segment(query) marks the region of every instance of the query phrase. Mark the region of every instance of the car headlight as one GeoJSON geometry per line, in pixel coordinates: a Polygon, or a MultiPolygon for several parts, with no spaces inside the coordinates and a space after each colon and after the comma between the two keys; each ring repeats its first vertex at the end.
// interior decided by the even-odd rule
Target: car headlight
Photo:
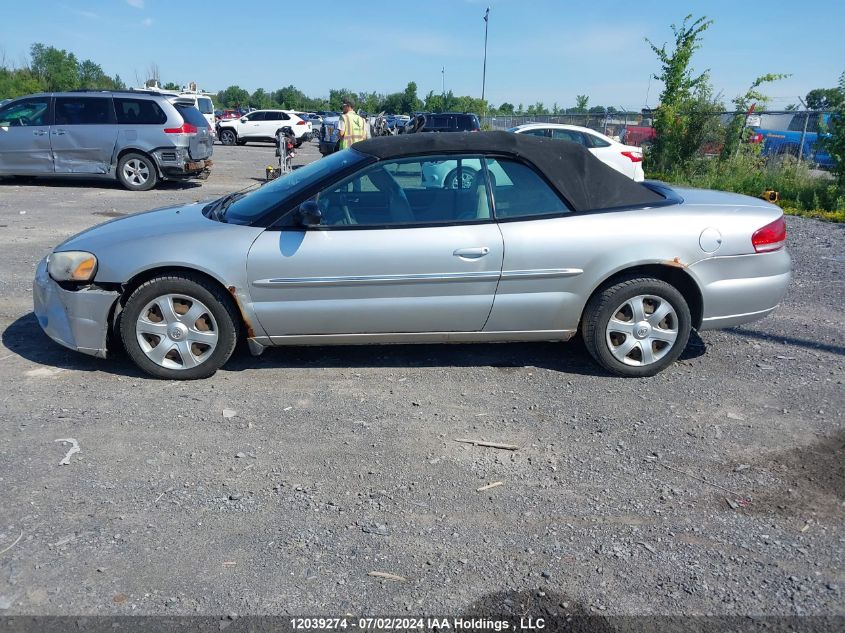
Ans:
{"type": "Polygon", "coordinates": [[[66,252],[54,252],[49,255],[47,265],[47,271],[52,278],[57,281],[89,281],[94,278],[97,268],[97,258],[91,253],[80,251],[68,251],[66,252]]]}

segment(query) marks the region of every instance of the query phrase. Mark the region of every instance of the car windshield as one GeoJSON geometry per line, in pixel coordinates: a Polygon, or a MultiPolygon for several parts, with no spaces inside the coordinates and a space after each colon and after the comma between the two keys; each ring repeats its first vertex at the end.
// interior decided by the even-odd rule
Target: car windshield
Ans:
{"type": "Polygon", "coordinates": [[[225,212],[225,222],[246,225],[257,219],[284,200],[300,193],[333,172],[339,172],[368,160],[366,156],[353,150],[345,150],[333,154],[297,169],[288,174],[270,182],[232,202],[225,212]]]}

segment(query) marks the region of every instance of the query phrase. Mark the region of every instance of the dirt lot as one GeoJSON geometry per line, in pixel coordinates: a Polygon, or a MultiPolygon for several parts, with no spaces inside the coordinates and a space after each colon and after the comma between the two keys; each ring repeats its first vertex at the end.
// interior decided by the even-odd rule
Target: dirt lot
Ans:
{"type": "MultiPolygon", "coordinates": [[[[169,185],[147,193],[130,193],[109,182],[40,181],[24,186],[0,180],[0,240],[5,268],[0,283],[0,614],[454,614],[542,608],[557,613],[656,614],[845,615],[845,388],[844,317],[845,226],[789,218],[795,277],[786,301],[775,315],[749,326],[694,336],[681,362],[654,379],[628,380],[608,377],[598,370],[579,343],[278,349],[255,359],[242,352],[212,379],[189,383],[155,381],[142,375],[124,358],[100,361],[65,350],[44,337],[31,312],[31,281],[36,263],[56,242],[110,217],[168,204],[215,197],[260,179],[274,151],[267,146],[216,147],[214,173],[203,185],[169,185]],[[517,452],[460,444],[454,438],[474,438],[519,445],[517,452]],[[82,450],[60,466],[68,447],[56,440],[75,437],[82,450]],[[371,570],[401,575],[405,583],[368,576],[371,570]]],[[[314,160],[317,150],[307,146],[295,162],[314,160]]]]}

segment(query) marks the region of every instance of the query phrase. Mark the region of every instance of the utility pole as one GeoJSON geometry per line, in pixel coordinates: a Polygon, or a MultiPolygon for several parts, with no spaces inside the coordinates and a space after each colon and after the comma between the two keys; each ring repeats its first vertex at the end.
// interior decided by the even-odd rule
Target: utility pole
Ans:
{"type": "MultiPolygon", "coordinates": [[[[482,95],[481,97],[483,102],[485,98],[486,76],[486,66],[487,48],[488,30],[489,14],[490,10],[488,6],[483,17],[485,24],[484,56],[483,69],[482,95]]],[[[485,108],[486,111],[486,105],[485,108]]]]}
{"type": "Polygon", "coordinates": [[[445,66],[443,66],[441,71],[442,75],[442,97],[445,98],[445,66]]]}
{"type": "Polygon", "coordinates": [[[808,106],[800,96],[798,98],[800,102],[805,109],[803,128],[802,133],[800,139],[798,154],[798,162],[800,163],[802,160],[805,140],[807,132],[808,124],[810,115],[808,106]]]}

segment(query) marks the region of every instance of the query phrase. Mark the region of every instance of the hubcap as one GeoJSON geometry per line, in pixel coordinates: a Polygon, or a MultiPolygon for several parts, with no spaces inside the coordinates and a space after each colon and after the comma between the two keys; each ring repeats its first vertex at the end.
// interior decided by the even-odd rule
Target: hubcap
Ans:
{"type": "Polygon", "coordinates": [[[131,159],[125,163],[123,170],[123,174],[126,180],[136,185],[142,185],[147,182],[150,176],[150,171],[148,166],[145,162],[138,159],[131,159]]]}
{"type": "Polygon", "coordinates": [[[610,351],[617,360],[631,366],[644,366],[656,363],[672,350],[678,337],[678,318],[674,307],[664,298],[652,295],[639,295],[624,302],[616,308],[606,328],[606,341],[610,351]]]}
{"type": "Polygon", "coordinates": [[[208,307],[201,302],[186,295],[169,294],[157,298],[147,304],[141,312],[136,322],[136,337],[141,349],[147,357],[159,366],[170,369],[183,370],[198,366],[209,358],[218,345],[218,331],[216,322],[208,307]]]}

